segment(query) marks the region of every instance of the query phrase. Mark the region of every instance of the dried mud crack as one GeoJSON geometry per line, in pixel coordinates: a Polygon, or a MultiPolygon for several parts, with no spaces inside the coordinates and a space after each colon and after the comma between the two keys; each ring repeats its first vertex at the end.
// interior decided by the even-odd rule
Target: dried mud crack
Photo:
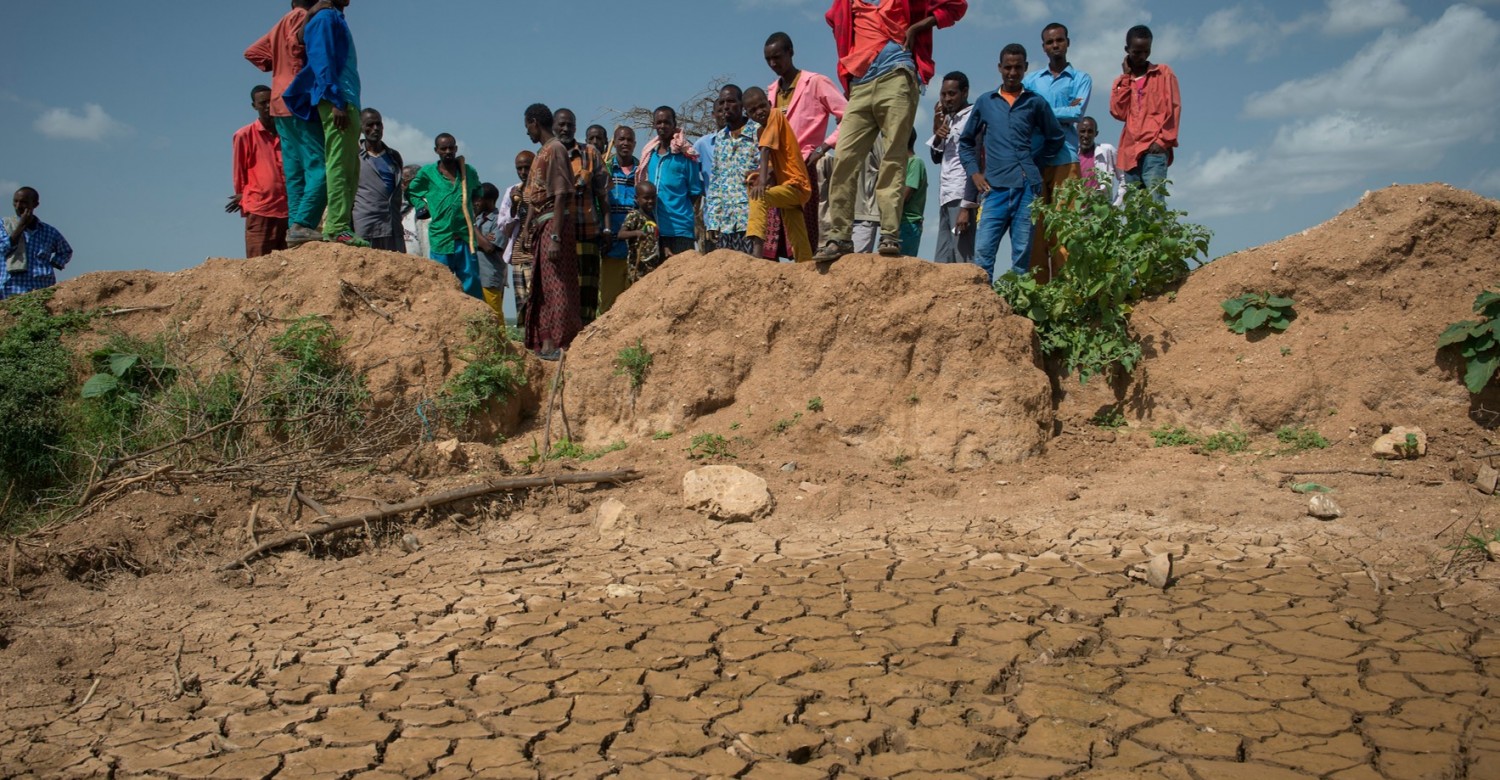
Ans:
{"type": "Polygon", "coordinates": [[[475,575],[485,562],[547,540],[539,521],[536,528],[510,528],[505,543],[454,536],[415,555],[331,562],[288,556],[256,588],[207,588],[197,603],[156,597],[188,584],[165,577],[115,581],[83,624],[12,626],[7,659],[40,647],[69,648],[68,668],[89,667],[100,685],[81,707],[90,678],[28,675],[8,691],[0,721],[0,759],[10,776],[301,777],[850,777],[1485,778],[1500,775],[1500,700],[1491,694],[1500,660],[1500,622],[1433,580],[1379,582],[1357,563],[1307,555],[1298,542],[1204,530],[1195,542],[1162,542],[1147,529],[1111,522],[1059,531],[1045,524],[1003,535],[988,522],[935,522],[922,529],[920,548],[875,528],[778,537],[747,527],[714,541],[685,530],[648,549],[599,542],[547,570],[475,575]],[[1124,570],[1165,550],[1179,557],[1178,581],[1161,591],[1127,578],[1124,570]],[[181,670],[202,685],[175,695],[171,659],[181,638],[181,670]]]}

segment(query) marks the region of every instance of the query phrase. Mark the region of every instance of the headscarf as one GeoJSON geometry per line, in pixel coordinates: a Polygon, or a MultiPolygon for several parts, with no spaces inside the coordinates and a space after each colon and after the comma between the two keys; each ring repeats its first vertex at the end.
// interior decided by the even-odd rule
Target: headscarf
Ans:
{"type": "MultiPolygon", "coordinates": [[[[683,130],[680,126],[670,141],[669,153],[683,154],[695,162],[699,162],[700,156],[692,144],[687,141],[683,130]]],[[[646,176],[647,162],[652,154],[660,148],[660,137],[657,133],[647,142],[642,151],[638,156],[638,168],[636,174],[636,180],[637,184],[647,180],[646,176]]]]}

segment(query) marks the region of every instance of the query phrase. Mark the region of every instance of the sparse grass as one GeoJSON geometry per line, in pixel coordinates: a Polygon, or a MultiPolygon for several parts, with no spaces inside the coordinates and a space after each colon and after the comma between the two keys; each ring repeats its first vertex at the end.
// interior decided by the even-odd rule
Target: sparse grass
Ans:
{"type": "Polygon", "coordinates": [[[892,467],[898,470],[903,470],[911,459],[904,450],[898,452],[888,461],[892,467]]]}
{"type": "MultiPolygon", "coordinates": [[[[575,442],[565,438],[554,442],[547,460],[563,460],[567,459],[585,462],[595,460],[609,453],[626,449],[628,445],[623,441],[617,441],[598,449],[590,450],[575,442]]],[[[531,454],[524,463],[531,465],[541,460],[541,453],[534,438],[531,454]]]]}
{"type": "Polygon", "coordinates": [[[1103,429],[1114,431],[1126,427],[1127,423],[1121,407],[1107,407],[1098,411],[1090,420],[1091,424],[1103,429]]]}
{"type": "Polygon", "coordinates": [[[1312,449],[1322,449],[1329,446],[1328,440],[1312,428],[1300,426],[1284,426],[1276,431],[1277,440],[1286,446],[1286,452],[1301,451],[1312,449]]]}
{"type": "Polygon", "coordinates": [[[1280,354],[1284,357],[1292,355],[1292,348],[1283,345],[1280,349],[1280,354]]]}
{"type": "Polygon", "coordinates": [[[1163,426],[1153,429],[1150,433],[1156,447],[1193,446],[1201,443],[1201,438],[1181,426],[1163,426]]]}
{"type": "Polygon", "coordinates": [[[913,393],[907,396],[906,400],[909,405],[915,405],[920,402],[920,398],[917,393],[913,393]]]}
{"type": "Polygon", "coordinates": [[[729,442],[722,436],[716,433],[704,433],[694,436],[691,440],[687,451],[689,459],[702,460],[719,458],[732,459],[736,457],[729,448],[729,442]]]}
{"type": "Polygon", "coordinates": [[[1488,555],[1488,544],[1500,542],[1500,529],[1488,530],[1482,527],[1479,534],[1468,534],[1453,548],[1459,551],[1477,552],[1483,555],[1488,555]]]}
{"type": "Polygon", "coordinates": [[[808,401],[806,407],[808,411],[816,413],[823,411],[824,407],[823,400],[819,397],[814,397],[808,401]]]}
{"type": "Polygon", "coordinates": [[[1249,448],[1250,440],[1249,434],[1237,428],[1230,431],[1219,431],[1205,438],[1201,444],[1201,452],[1225,452],[1231,454],[1237,454],[1245,451],[1249,448]]]}
{"type": "Polygon", "coordinates": [[[642,340],[638,340],[635,346],[623,348],[617,354],[615,361],[615,375],[629,376],[631,390],[639,389],[643,384],[654,358],[651,352],[647,349],[642,340]]]}
{"type": "Polygon", "coordinates": [[[785,418],[777,421],[773,426],[773,432],[777,434],[783,434],[797,423],[802,415],[800,412],[794,414],[792,418],[785,418]]]}
{"type": "Polygon", "coordinates": [[[667,431],[659,431],[652,436],[652,439],[656,441],[663,441],[671,439],[674,436],[673,432],[667,431]]]}

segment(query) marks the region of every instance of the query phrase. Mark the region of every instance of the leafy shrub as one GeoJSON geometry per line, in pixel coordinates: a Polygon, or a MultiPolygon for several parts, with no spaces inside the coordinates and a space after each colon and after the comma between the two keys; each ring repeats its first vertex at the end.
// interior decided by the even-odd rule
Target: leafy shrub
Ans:
{"type": "Polygon", "coordinates": [[[617,354],[615,361],[615,375],[624,375],[629,377],[631,390],[636,390],[642,386],[646,375],[654,359],[652,353],[648,351],[643,342],[639,338],[635,346],[623,348],[617,354]]]}
{"type": "Polygon", "coordinates": [[[734,459],[735,455],[729,450],[729,442],[721,435],[714,433],[703,433],[693,437],[687,450],[689,458],[696,460],[701,460],[713,458],[721,458],[734,459]]]}
{"type": "Polygon", "coordinates": [[[330,323],[320,315],[307,315],[292,322],[284,332],[270,339],[269,345],[282,361],[270,369],[264,406],[266,415],[274,421],[270,428],[278,435],[304,434],[319,439],[335,438],[352,431],[363,419],[362,406],[370,398],[362,377],[346,366],[339,352],[344,341],[338,337],[330,323]]]}
{"type": "Polygon", "coordinates": [[[1221,305],[1225,312],[1224,319],[1232,331],[1242,335],[1264,327],[1280,332],[1286,330],[1296,315],[1294,309],[1295,303],[1292,299],[1264,292],[1262,293],[1250,293],[1223,301],[1221,305]]]}
{"type": "Polygon", "coordinates": [[[1129,332],[1130,305],[1144,296],[1159,294],[1188,274],[1190,259],[1207,256],[1210,234],[1204,227],[1181,221],[1184,212],[1169,210],[1138,187],[1130,189],[1121,208],[1112,207],[1109,197],[1080,180],[1072,180],[1060,187],[1052,203],[1033,202],[1033,215],[1045,220],[1046,234],[1057,244],[1068,249],[1068,261],[1049,284],[1038,284],[1034,276],[1007,274],[996,281],[995,290],[1007,300],[1015,312],[1034,321],[1044,355],[1061,360],[1066,371],[1077,371],[1083,381],[1116,365],[1130,373],[1141,357],[1141,348],[1129,332]]]}
{"type": "Polygon", "coordinates": [[[814,397],[807,402],[807,410],[815,413],[822,412],[824,407],[821,397],[814,397]]]}
{"type": "Polygon", "coordinates": [[[486,315],[475,315],[466,320],[466,333],[469,344],[459,352],[459,357],[467,362],[463,370],[444,385],[438,403],[444,417],[452,426],[465,427],[490,401],[507,402],[527,383],[521,360],[509,343],[507,335],[497,327],[493,318],[486,315]]]}
{"type": "Polygon", "coordinates": [[[1231,431],[1219,431],[1203,439],[1200,448],[1202,452],[1212,452],[1221,451],[1233,454],[1243,452],[1249,448],[1250,440],[1249,435],[1243,431],[1237,428],[1231,431]]]}
{"type": "Polygon", "coordinates": [[[1476,298],[1473,309],[1481,318],[1477,320],[1468,320],[1450,324],[1438,338],[1438,348],[1457,347],[1466,364],[1464,382],[1470,393],[1478,394],[1487,386],[1500,366],[1500,291],[1486,290],[1476,298]]]}
{"type": "Polygon", "coordinates": [[[1090,423],[1098,427],[1108,430],[1117,430],[1126,426],[1127,422],[1122,409],[1117,406],[1110,406],[1100,410],[1090,419],[1090,423]]]}
{"type": "Polygon", "coordinates": [[[1276,430],[1276,436],[1279,442],[1288,446],[1288,451],[1298,451],[1310,449],[1322,449],[1329,446],[1327,439],[1320,434],[1314,428],[1285,426],[1276,430]]]}
{"type": "Polygon", "coordinates": [[[777,434],[783,434],[792,427],[799,421],[802,414],[798,412],[791,417],[779,420],[773,425],[773,432],[777,434]]]}
{"type": "Polygon", "coordinates": [[[1185,446],[1193,446],[1201,443],[1201,438],[1181,426],[1162,426],[1151,431],[1150,434],[1156,447],[1185,446]]]}

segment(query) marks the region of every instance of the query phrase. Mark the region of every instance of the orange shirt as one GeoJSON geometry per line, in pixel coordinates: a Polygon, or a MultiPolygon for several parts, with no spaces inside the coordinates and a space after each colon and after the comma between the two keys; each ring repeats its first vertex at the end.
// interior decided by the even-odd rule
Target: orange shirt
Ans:
{"type": "Polygon", "coordinates": [[[1002,90],[998,93],[1009,105],[1013,106],[1020,95],[1020,93],[1011,94],[1002,90]]]}
{"type": "Polygon", "coordinates": [[[892,42],[904,45],[907,27],[906,17],[908,13],[905,8],[897,8],[898,4],[889,2],[873,5],[856,0],[853,4],[853,48],[840,62],[844,71],[856,78],[862,77],[884,48],[892,42]]]}
{"type": "Polygon", "coordinates": [[[801,152],[801,146],[783,111],[773,107],[759,135],[758,146],[769,150],[771,162],[776,174],[775,185],[790,185],[811,197],[812,189],[810,179],[801,152]]]}

